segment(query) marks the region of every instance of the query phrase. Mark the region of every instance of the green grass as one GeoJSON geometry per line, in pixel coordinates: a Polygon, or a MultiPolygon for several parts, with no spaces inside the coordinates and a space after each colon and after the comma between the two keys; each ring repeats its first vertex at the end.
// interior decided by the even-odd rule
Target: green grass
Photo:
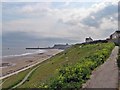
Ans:
{"type": "MultiPolygon", "coordinates": [[[[96,51],[95,49],[93,53],[91,53],[82,59],[80,59],[80,61],[73,65],[66,65],[66,66],[59,69],[58,74],[58,75],[53,77],[44,84],[44,83],[40,86],[43,88],[48,88],[57,90],[55,89],[60,88],[75,88],[79,89],[83,86],[81,85],[86,82],[90,77],[91,73],[95,68],[104,63],[109,56],[114,46],[114,44],[106,43],[108,44],[99,44],[94,47],[99,47],[96,51]]],[[[89,47],[90,48],[93,46],[91,45],[87,45],[83,47],[87,48],[89,47]]]]}
{"type": "MultiPolygon", "coordinates": [[[[109,44],[111,43],[101,43],[97,44],[85,45],[80,45],[78,44],[74,45],[70,48],[60,53],[45,61],[40,64],[39,63],[40,67],[35,70],[29,78],[23,85],[19,86],[19,88],[37,88],[41,87],[41,84],[46,83],[47,83],[48,80],[52,77],[56,77],[58,75],[59,71],[59,69],[60,69],[64,66],[68,65],[70,66],[74,65],[84,59],[85,57],[90,56],[90,55],[98,50],[102,49],[104,47],[109,47],[109,44]]],[[[8,84],[11,84],[12,86],[15,85],[15,82],[11,80],[8,77],[8,82],[12,82],[8,84]]],[[[18,77],[22,78],[24,78],[19,74],[23,73],[22,72],[18,74],[18,77]]],[[[7,84],[3,84],[6,89],[8,86],[7,84]]],[[[18,80],[18,78],[14,81],[18,81],[17,82],[21,80],[18,80]]],[[[13,78],[16,76],[11,76],[11,78],[13,78]]],[[[23,71],[26,73],[27,73],[27,71],[23,71]]],[[[24,73],[23,77],[25,75],[24,73]]]]}
{"type": "Polygon", "coordinates": [[[23,79],[31,70],[41,64],[38,64],[38,65],[32,67],[32,68],[30,68],[24,71],[20,72],[18,74],[16,74],[2,80],[2,82],[4,82],[2,85],[2,88],[4,90],[4,89],[6,90],[18,84],[21,80],[23,80],[23,79]],[[5,81],[5,82],[4,81],[5,81]]]}
{"type": "Polygon", "coordinates": [[[20,72],[20,73],[14,75],[4,79],[3,80],[4,84],[3,82],[2,88],[4,89],[8,89],[20,82],[25,76],[26,74],[27,76],[27,73],[32,69],[28,69],[28,70],[20,72]],[[4,81],[5,81],[6,82],[4,82],[4,81]]]}
{"type": "Polygon", "coordinates": [[[35,71],[31,76],[29,79],[29,81],[25,83],[21,86],[19,87],[22,88],[39,88],[41,84],[46,82],[46,80],[50,80],[48,79],[56,75],[57,75],[58,72],[56,71],[58,70],[62,67],[67,64],[69,65],[73,65],[80,61],[81,60],[85,57],[89,56],[90,55],[96,51],[103,48],[103,46],[107,46],[107,44],[105,43],[103,44],[97,44],[87,45],[83,46],[85,45],[80,45],[78,44],[73,46],[67,50],[61,53],[60,53],[46,61],[47,62],[42,63],[40,67],[36,70],[35,71]]]}

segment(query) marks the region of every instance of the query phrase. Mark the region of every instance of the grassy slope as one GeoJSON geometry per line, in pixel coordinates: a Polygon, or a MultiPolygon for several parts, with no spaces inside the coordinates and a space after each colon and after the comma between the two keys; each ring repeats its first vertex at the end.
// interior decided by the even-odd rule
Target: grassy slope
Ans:
{"type": "Polygon", "coordinates": [[[37,66],[37,65],[31,68],[21,72],[17,74],[11,76],[2,80],[4,83],[2,85],[2,88],[10,88],[17,84],[30,72],[33,68],[37,66]],[[4,81],[5,81],[6,82],[4,82],[4,81]]]}
{"type": "Polygon", "coordinates": [[[97,50],[103,47],[105,44],[95,44],[91,45],[87,45],[83,47],[80,47],[80,45],[75,45],[69,49],[57,55],[46,62],[40,65],[42,66],[38,68],[32,75],[29,79],[29,81],[25,83],[21,86],[19,87],[34,88],[32,87],[37,88],[38,88],[41,83],[42,82],[43,82],[52,76],[56,74],[56,69],[58,69],[64,65],[67,64],[74,64],[81,60],[83,58],[91,54],[92,53],[93,53],[97,50]]]}
{"type": "MultiPolygon", "coordinates": [[[[56,90],[56,88],[75,88],[79,89],[82,88],[82,84],[86,82],[89,79],[92,72],[92,71],[105,62],[109,56],[111,52],[114,47],[114,44],[110,43],[105,43],[107,44],[97,44],[94,46],[99,48],[98,49],[94,49],[94,52],[92,53],[89,54],[91,55],[86,55],[88,56],[84,58],[79,60],[79,62],[73,65],[69,65],[61,68],[58,72],[59,72],[58,75],[59,76],[54,76],[54,77],[50,79],[52,80],[48,80],[48,82],[44,84],[44,82],[41,86],[41,88],[50,88],[56,90]]],[[[87,48],[89,47],[89,48],[93,46],[91,45],[85,45],[87,46],[83,46],[87,48]]]]}
{"type": "Polygon", "coordinates": [[[2,88],[10,88],[14,85],[18,83],[20,81],[26,76],[24,75],[28,75],[26,74],[32,69],[28,69],[28,70],[21,72],[17,74],[4,79],[3,81],[5,81],[2,86],[2,88]]]}
{"type": "MultiPolygon", "coordinates": [[[[82,45],[75,45],[70,48],[67,50],[58,54],[55,56],[40,64],[41,66],[36,70],[34,72],[29,78],[29,80],[25,82],[22,86],[19,87],[21,88],[38,88],[40,84],[44,82],[50,78],[52,76],[56,74],[56,69],[58,69],[64,65],[67,64],[74,64],[81,60],[83,58],[91,54],[92,53],[93,53],[97,50],[103,47],[106,44],[94,44],[92,45],[87,45],[83,47],[80,46],[82,45]]],[[[10,82],[9,84],[13,85],[14,83],[15,82],[11,81],[11,79],[8,79],[8,82],[10,82]]],[[[17,75],[19,76],[17,77],[21,77],[21,73],[17,75]]],[[[4,86],[4,87],[8,87],[5,83],[4,86]]],[[[13,78],[16,76],[11,76],[11,78],[13,78]]],[[[18,78],[16,79],[18,82],[18,78]]],[[[26,70],[25,72],[27,72],[26,70]]]]}

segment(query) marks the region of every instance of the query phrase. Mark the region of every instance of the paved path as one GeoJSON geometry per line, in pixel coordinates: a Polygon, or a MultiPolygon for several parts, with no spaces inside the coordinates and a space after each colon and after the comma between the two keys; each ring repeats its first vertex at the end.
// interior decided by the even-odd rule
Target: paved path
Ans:
{"type": "MultiPolygon", "coordinates": [[[[37,66],[30,71],[24,78],[23,80],[16,85],[10,89],[10,90],[18,87],[24,83],[29,77],[32,73],[33,72],[39,67],[41,66],[39,65],[37,66]]],[[[53,56],[49,56],[48,58],[42,60],[44,61],[50,58],[51,57],[53,56]]],[[[32,67],[42,62],[43,61],[39,62],[32,66],[32,67]]],[[[54,55],[56,55],[55,53],[54,55]]]]}
{"type": "Polygon", "coordinates": [[[32,72],[36,70],[40,65],[34,68],[25,76],[23,80],[13,87],[12,86],[12,90],[14,88],[16,88],[24,83],[32,73],[32,72]]]}
{"type": "Polygon", "coordinates": [[[117,59],[116,59],[118,56],[118,51],[119,47],[117,46],[116,45],[112,52],[110,56],[106,62],[102,65],[99,67],[94,71],[93,72],[91,76],[90,80],[88,80],[86,84],[82,86],[84,87],[82,88],[118,88],[118,74],[117,59]]]}
{"type": "MultiPolygon", "coordinates": [[[[7,79],[2,82],[2,79],[0,85],[1,88],[3,84],[7,79]]],[[[0,90],[1,90],[1,89],[0,88],[0,90]]]]}
{"type": "Polygon", "coordinates": [[[19,74],[18,73],[26,70],[32,67],[37,65],[46,60],[50,58],[49,56],[48,58],[46,58],[42,60],[41,61],[31,65],[27,67],[22,69],[10,74],[6,75],[2,77],[0,77],[0,81],[1,80],[5,78],[9,77],[15,74],[19,74]]]}
{"type": "MultiPolygon", "coordinates": [[[[39,56],[39,58],[38,57],[34,57],[34,55],[31,55],[31,57],[34,57],[34,58],[32,58],[34,60],[35,59],[35,60],[38,59],[38,61],[33,64],[31,64],[32,65],[24,66],[24,67],[21,67],[22,69],[20,69],[16,71],[8,74],[7,75],[0,76],[0,80],[2,80],[3,79],[11,76],[15,74],[18,74],[19,72],[22,72],[22,71],[26,70],[32,67],[35,66],[38,64],[52,57],[53,56],[61,52],[64,50],[58,50],[58,49],[55,49],[55,50],[53,49],[53,50],[49,50],[42,55],[40,55],[40,56],[37,54],[35,54],[39,56]],[[36,58],[36,59],[35,58],[36,58]]],[[[23,58],[22,57],[19,57],[23,59],[23,61],[26,61],[26,59],[27,57],[25,58],[24,56],[23,58]],[[23,58],[24,58],[24,59],[23,58]]],[[[20,59],[17,59],[20,60],[20,59]]],[[[29,60],[29,58],[28,59],[29,60]]],[[[25,64],[23,63],[23,64],[25,64]]],[[[28,56],[29,57],[29,56],[28,56]]],[[[8,59],[9,60],[9,59],[8,59]]],[[[22,60],[21,61],[22,61],[22,60]]],[[[26,65],[27,65],[27,64],[26,65]]]]}

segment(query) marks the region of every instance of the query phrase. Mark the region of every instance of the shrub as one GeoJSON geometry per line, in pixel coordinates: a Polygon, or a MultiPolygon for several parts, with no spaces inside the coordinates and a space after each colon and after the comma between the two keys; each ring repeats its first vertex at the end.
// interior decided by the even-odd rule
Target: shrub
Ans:
{"type": "MultiPolygon", "coordinates": [[[[89,79],[92,71],[93,70],[98,66],[105,62],[105,61],[109,56],[110,53],[114,46],[114,44],[112,43],[107,43],[105,44],[96,44],[99,48],[99,49],[94,51],[94,53],[92,53],[84,58],[74,65],[67,65],[58,70],[58,74],[55,78],[54,76],[53,79],[51,79],[48,85],[48,87],[53,89],[64,88],[79,88],[77,89],[81,88],[83,83],[85,83],[85,81],[89,79]]],[[[87,48],[87,49],[94,46],[92,45],[87,45],[80,47],[83,48],[87,48]]]]}

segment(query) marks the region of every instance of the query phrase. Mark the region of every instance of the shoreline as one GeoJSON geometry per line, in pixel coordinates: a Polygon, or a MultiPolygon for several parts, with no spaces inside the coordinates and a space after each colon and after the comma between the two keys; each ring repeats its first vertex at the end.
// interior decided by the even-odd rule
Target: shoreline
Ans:
{"type": "Polygon", "coordinates": [[[34,66],[35,66],[40,63],[46,60],[59,53],[63,51],[64,50],[53,49],[49,49],[51,50],[47,50],[46,52],[34,54],[32,55],[22,56],[18,57],[6,58],[8,59],[3,58],[5,59],[1,61],[4,61],[2,63],[6,62],[4,63],[11,63],[15,65],[8,66],[4,68],[5,67],[0,68],[2,69],[2,76],[0,76],[0,79],[3,79],[7,77],[11,76],[20,72],[28,69],[34,66]]]}
{"type": "MultiPolygon", "coordinates": [[[[8,52],[5,56],[3,53],[2,58],[2,59],[6,58],[4,59],[8,58],[19,57],[25,56],[32,55],[40,53],[43,53],[47,51],[49,49],[45,49],[41,50],[42,49],[35,50],[31,50],[29,51],[25,50],[25,51],[21,49],[19,54],[17,51],[18,54],[14,53],[15,54],[9,54],[12,53],[11,51],[8,55],[8,52]],[[24,52],[21,52],[22,51],[24,52]]],[[[15,51],[17,50],[13,50],[13,53],[15,51]]]]}

